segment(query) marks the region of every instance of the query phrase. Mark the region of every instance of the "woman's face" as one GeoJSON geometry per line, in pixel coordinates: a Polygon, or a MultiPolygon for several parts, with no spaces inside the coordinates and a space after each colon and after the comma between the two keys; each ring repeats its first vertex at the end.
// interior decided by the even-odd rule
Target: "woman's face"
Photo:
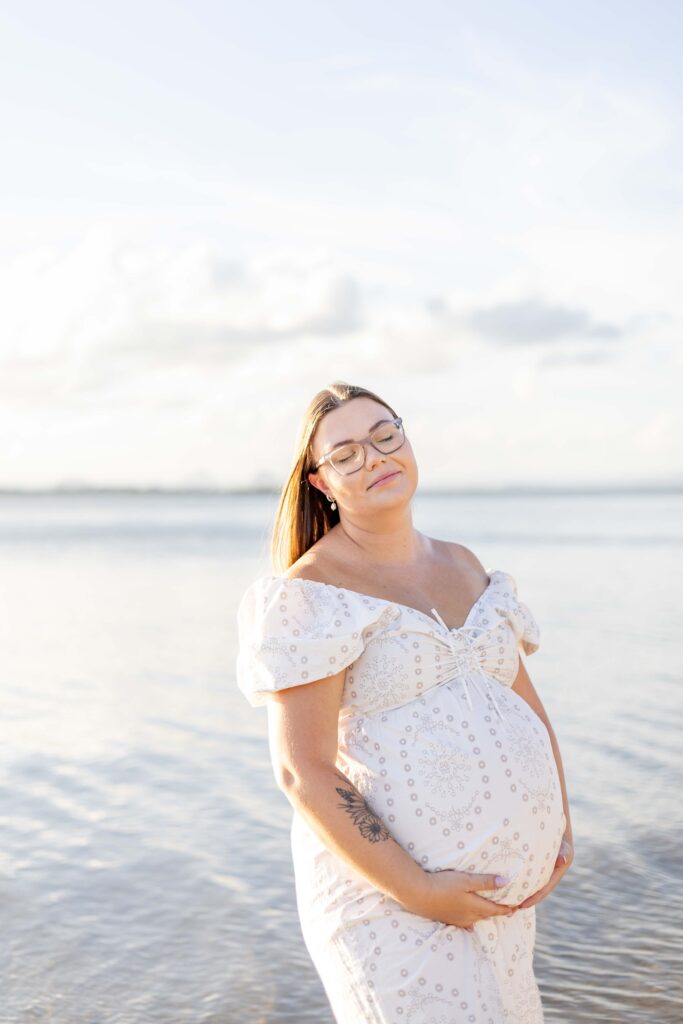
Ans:
{"type": "MultiPolygon", "coordinates": [[[[341,513],[375,511],[402,506],[410,500],[417,486],[418,472],[412,448],[407,436],[400,448],[390,453],[382,453],[366,442],[364,463],[357,471],[343,476],[326,461],[317,471],[307,474],[310,484],[319,488],[323,493],[332,495],[341,513]],[[384,482],[377,482],[387,474],[394,474],[384,482]]],[[[360,441],[369,435],[378,421],[393,419],[392,413],[384,406],[372,399],[362,396],[349,401],[326,414],[320,422],[312,440],[312,454],[314,463],[340,445],[352,441],[360,441]]]]}

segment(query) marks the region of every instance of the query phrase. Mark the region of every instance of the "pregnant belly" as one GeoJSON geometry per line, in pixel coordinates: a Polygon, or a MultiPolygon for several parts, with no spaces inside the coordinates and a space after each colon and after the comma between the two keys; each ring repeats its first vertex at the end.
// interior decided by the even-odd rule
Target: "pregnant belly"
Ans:
{"type": "Polygon", "coordinates": [[[505,716],[502,720],[474,693],[472,710],[460,700],[460,690],[440,686],[420,699],[384,715],[360,719],[340,747],[340,764],[397,840],[426,871],[450,868],[477,873],[496,873],[511,879],[507,886],[494,891],[481,890],[482,896],[512,906],[536,892],[550,878],[566,824],[559,778],[547,728],[523,699],[509,689],[498,699],[505,716]]]}

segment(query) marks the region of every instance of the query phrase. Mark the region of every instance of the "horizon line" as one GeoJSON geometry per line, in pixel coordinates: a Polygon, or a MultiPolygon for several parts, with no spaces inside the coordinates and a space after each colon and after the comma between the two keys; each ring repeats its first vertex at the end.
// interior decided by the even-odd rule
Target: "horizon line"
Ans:
{"type": "MultiPolygon", "coordinates": [[[[0,487],[0,496],[69,496],[108,495],[112,496],[141,495],[241,497],[239,496],[278,495],[282,489],[275,485],[258,485],[235,487],[176,485],[169,486],[153,485],[115,485],[63,484],[44,487],[0,487]]],[[[683,482],[632,482],[604,484],[587,483],[567,484],[508,484],[495,487],[471,486],[422,486],[417,493],[427,496],[466,495],[507,495],[612,494],[674,494],[683,493],[683,482]]]]}

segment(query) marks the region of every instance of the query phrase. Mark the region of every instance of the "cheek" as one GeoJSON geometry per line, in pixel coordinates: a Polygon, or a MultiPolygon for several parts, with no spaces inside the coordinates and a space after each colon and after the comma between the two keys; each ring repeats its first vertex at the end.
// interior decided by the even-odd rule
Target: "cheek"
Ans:
{"type": "Polygon", "coordinates": [[[397,452],[397,460],[408,477],[416,482],[418,475],[418,469],[412,448],[411,449],[407,442],[403,449],[397,452]]]}
{"type": "Polygon", "coordinates": [[[396,453],[397,459],[406,464],[415,464],[415,454],[409,441],[406,440],[404,444],[396,453]]]}

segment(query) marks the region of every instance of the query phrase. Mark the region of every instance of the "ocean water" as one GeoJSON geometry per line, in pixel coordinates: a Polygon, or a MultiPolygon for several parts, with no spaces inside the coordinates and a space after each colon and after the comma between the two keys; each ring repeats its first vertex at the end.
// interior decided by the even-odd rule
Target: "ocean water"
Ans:
{"type": "MultiPolygon", "coordinates": [[[[306,952],[298,923],[289,845],[290,805],[274,784],[267,746],[265,708],[251,709],[235,685],[236,607],[244,587],[257,575],[269,572],[268,543],[275,496],[64,495],[0,497],[0,672],[1,690],[0,1021],[63,1024],[333,1024],[326,998],[306,952]]],[[[537,906],[536,972],[548,1021],[671,1024],[683,1020],[683,544],[683,495],[429,496],[414,498],[414,524],[428,534],[466,543],[486,566],[510,571],[541,626],[541,647],[525,662],[559,738],[569,793],[576,851],[574,864],[554,892],[537,906]]]]}

